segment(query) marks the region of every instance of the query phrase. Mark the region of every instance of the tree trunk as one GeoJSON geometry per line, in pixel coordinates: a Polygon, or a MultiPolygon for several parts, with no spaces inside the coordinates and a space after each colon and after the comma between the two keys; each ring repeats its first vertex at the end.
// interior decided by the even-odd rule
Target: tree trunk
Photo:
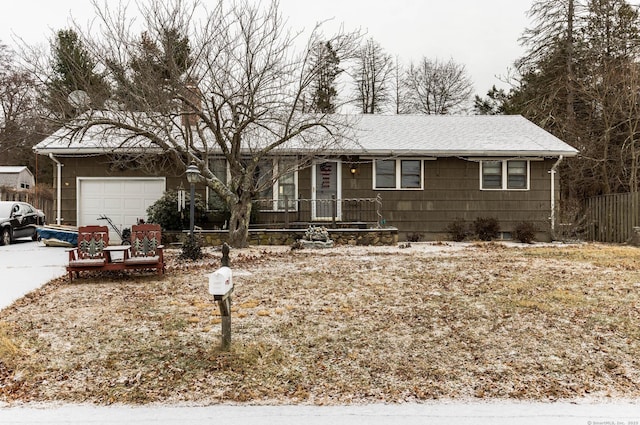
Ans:
{"type": "Polygon", "coordinates": [[[574,0],[569,0],[568,6],[566,43],[566,83],[567,97],[566,101],[567,123],[567,132],[570,137],[568,141],[573,143],[573,137],[576,133],[576,124],[574,104],[575,98],[575,91],[574,84],[575,80],[573,63],[574,43],[574,29],[575,9],[574,0]]]}
{"type": "Polygon", "coordinates": [[[610,131],[610,126],[606,125],[605,128],[603,152],[602,157],[600,169],[601,169],[602,189],[602,194],[609,194],[612,192],[611,187],[611,182],[610,180],[608,163],[609,159],[609,147],[611,142],[610,131]]]}
{"type": "Polygon", "coordinates": [[[248,247],[248,235],[250,219],[251,207],[252,207],[251,198],[246,196],[241,196],[237,203],[233,204],[231,207],[231,216],[229,226],[229,246],[236,248],[248,247]]]}

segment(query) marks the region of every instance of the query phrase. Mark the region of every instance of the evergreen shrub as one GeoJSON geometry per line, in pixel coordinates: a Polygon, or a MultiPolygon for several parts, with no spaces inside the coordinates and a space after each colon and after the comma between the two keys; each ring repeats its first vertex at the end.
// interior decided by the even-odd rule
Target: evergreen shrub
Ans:
{"type": "MultiPolygon", "coordinates": [[[[178,211],[178,198],[177,191],[166,191],[162,197],[147,209],[148,222],[153,223],[160,224],[163,230],[172,231],[184,230],[189,228],[190,218],[190,202],[188,194],[184,211],[178,211]]],[[[195,217],[194,221],[196,226],[203,227],[207,220],[205,205],[200,195],[196,194],[195,199],[195,217]]]]}
{"type": "Polygon", "coordinates": [[[201,242],[198,236],[189,234],[183,244],[182,249],[180,256],[181,259],[194,260],[198,260],[202,258],[201,242]]]}

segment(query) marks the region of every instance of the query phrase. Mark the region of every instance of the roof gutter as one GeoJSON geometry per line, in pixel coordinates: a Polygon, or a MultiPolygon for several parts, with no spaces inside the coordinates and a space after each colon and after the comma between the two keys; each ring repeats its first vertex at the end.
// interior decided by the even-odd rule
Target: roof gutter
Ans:
{"type": "Polygon", "coordinates": [[[48,154],[48,155],[51,160],[56,163],[57,168],[56,187],[56,198],[57,196],[56,203],[56,224],[61,226],[61,171],[63,164],[56,159],[52,152],[48,154]]]}
{"type": "Polygon", "coordinates": [[[336,154],[357,155],[370,157],[379,156],[418,156],[441,157],[487,158],[496,157],[543,157],[547,158],[554,157],[570,157],[577,156],[577,151],[548,151],[542,150],[530,151],[523,151],[495,150],[489,151],[485,150],[475,151],[457,151],[435,150],[401,150],[396,149],[392,150],[364,150],[360,151],[354,150],[346,150],[342,152],[336,152],[336,154]]]}
{"type": "Polygon", "coordinates": [[[74,148],[65,147],[61,148],[40,148],[35,150],[37,154],[50,156],[51,154],[71,156],[76,155],[104,155],[116,153],[120,153],[124,154],[129,153],[135,154],[142,153],[149,153],[160,154],[163,152],[161,149],[152,147],[128,148],[112,148],[96,147],[84,148],[86,147],[74,148]]]}

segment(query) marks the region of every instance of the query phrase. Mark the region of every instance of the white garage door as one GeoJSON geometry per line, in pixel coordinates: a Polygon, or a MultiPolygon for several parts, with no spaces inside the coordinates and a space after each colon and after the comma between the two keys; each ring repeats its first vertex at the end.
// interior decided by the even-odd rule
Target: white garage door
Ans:
{"type": "Polygon", "coordinates": [[[166,182],[164,178],[78,178],[78,225],[106,225],[110,227],[110,241],[118,244],[120,239],[115,231],[111,228],[106,220],[97,220],[102,216],[108,216],[118,229],[129,228],[141,218],[147,220],[146,209],[161,197],[165,190],[166,182]]]}

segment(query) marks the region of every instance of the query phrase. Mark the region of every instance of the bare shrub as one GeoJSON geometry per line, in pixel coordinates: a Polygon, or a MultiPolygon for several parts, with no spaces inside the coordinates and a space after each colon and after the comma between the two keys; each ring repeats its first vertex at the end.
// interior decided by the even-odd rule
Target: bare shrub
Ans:
{"type": "Polygon", "coordinates": [[[485,241],[489,241],[494,239],[498,237],[499,233],[499,224],[498,220],[494,217],[477,217],[473,223],[473,227],[476,234],[480,240],[485,241]]]}
{"type": "Polygon", "coordinates": [[[534,224],[530,222],[521,222],[516,225],[514,232],[514,238],[523,243],[532,243],[535,238],[536,228],[534,224]]]}
{"type": "Polygon", "coordinates": [[[470,234],[468,225],[462,218],[458,218],[451,223],[445,229],[450,236],[453,241],[460,242],[466,239],[470,234]]]}

